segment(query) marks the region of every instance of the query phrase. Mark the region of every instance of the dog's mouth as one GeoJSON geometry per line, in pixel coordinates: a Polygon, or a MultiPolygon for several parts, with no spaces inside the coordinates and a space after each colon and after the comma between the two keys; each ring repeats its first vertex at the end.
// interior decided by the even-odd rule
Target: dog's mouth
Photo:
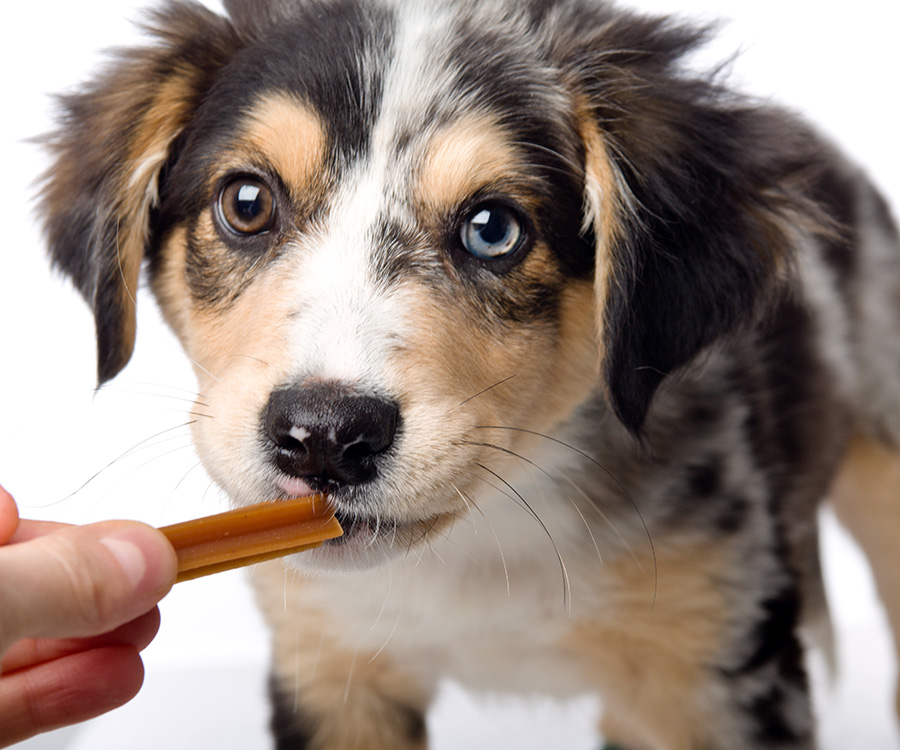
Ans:
{"type": "MultiPolygon", "coordinates": [[[[328,501],[335,510],[335,517],[343,529],[343,535],[325,542],[320,549],[304,553],[304,559],[315,559],[320,562],[337,562],[340,557],[351,557],[355,563],[366,567],[409,552],[414,548],[430,539],[453,518],[454,513],[443,513],[419,519],[402,519],[386,514],[373,513],[364,510],[359,498],[343,496],[335,492],[329,493],[325,490],[328,501]]],[[[299,497],[317,494],[317,490],[301,479],[278,483],[286,494],[292,497],[299,497]]]]}
{"type": "Polygon", "coordinates": [[[394,518],[362,514],[338,509],[335,515],[344,532],[342,536],[325,542],[321,547],[292,557],[292,564],[302,570],[318,571],[349,572],[380,567],[389,563],[393,560],[420,554],[417,550],[437,539],[442,528],[446,528],[452,519],[452,514],[443,514],[422,520],[402,521],[394,518]]]}
{"type": "Polygon", "coordinates": [[[326,545],[336,547],[358,544],[385,544],[400,551],[408,550],[424,541],[446,522],[452,514],[442,514],[419,520],[400,520],[388,517],[373,516],[344,511],[339,508],[334,515],[344,531],[343,536],[327,541],[326,545]]]}
{"type": "Polygon", "coordinates": [[[328,542],[331,546],[338,547],[363,541],[373,542],[380,537],[401,535],[405,536],[412,524],[408,523],[400,523],[395,520],[352,513],[339,509],[334,513],[344,532],[342,536],[328,542]]]}

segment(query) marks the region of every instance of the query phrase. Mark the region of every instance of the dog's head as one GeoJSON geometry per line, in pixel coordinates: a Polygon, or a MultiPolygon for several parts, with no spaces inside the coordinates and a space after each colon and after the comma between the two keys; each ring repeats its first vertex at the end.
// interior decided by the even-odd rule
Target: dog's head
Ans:
{"type": "Polygon", "coordinates": [[[404,550],[430,528],[466,510],[469,499],[534,432],[551,433],[592,397],[609,405],[627,429],[638,434],[660,381],[753,316],[788,260],[786,234],[792,200],[784,183],[796,171],[802,147],[779,138],[774,117],[729,99],[712,84],[679,74],[678,61],[704,34],[668,20],[629,15],[596,1],[226,0],[227,19],[189,2],[170,2],[152,17],[153,45],[126,53],[83,92],[67,99],[62,125],[50,142],[57,158],[42,199],[52,256],[92,303],[96,317],[100,381],[113,377],[130,358],[135,336],[135,302],[142,265],[169,321],[195,366],[202,393],[196,440],[208,471],[238,503],[325,489],[375,560],[390,546],[404,550]]]}

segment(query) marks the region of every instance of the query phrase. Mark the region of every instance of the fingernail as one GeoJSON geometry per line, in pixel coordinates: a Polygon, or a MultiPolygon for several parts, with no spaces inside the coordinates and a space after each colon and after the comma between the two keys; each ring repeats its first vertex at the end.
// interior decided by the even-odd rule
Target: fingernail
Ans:
{"type": "Polygon", "coordinates": [[[126,574],[131,584],[136,587],[143,578],[147,569],[146,559],[140,547],[125,538],[125,533],[114,533],[100,540],[116,559],[126,574]]]}

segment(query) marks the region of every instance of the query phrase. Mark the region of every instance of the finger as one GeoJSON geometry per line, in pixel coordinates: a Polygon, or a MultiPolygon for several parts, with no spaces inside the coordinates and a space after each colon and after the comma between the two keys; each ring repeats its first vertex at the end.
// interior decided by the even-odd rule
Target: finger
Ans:
{"type": "Polygon", "coordinates": [[[71,527],[19,544],[0,547],[0,647],[0,653],[17,641],[27,637],[69,638],[94,636],[109,632],[151,610],[173,584],[177,568],[175,552],[163,534],[148,526],[132,522],[109,522],[81,527],[71,527]]]}
{"type": "Polygon", "coordinates": [[[17,527],[18,523],[18,511],[15,503],[11,495],[0,485],[0,544],[4,544],[11,538],[17,527]]]}
{"type": "Polygon", "coordinates": [[[9,675],[13,672],[77,653],[115,645],[127,645],[139,652],[143,651],[158,633],[160,622],[159,608],[154,607],[151,611],[109,633],[90,638],[72,639],[24,639],[13,645],[7,652],[0,663],[0,675],[9,675]]]}
{"type": "Polygon", "coordinates": [[[143,682],[143,666],[139,654],[130,646],[113,646],[76,654],[1,678],[0,687],[0,748],[16,743],[42,732],[94,718],[127,702],[137,694],[143,682]]]}

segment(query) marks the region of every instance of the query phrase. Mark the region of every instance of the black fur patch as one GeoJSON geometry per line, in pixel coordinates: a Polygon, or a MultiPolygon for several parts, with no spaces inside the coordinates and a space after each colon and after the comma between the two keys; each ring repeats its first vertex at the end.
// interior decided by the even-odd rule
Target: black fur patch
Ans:
{"type": "Polygon", "coordinates": [[[289,700],[278,684],[277,679],[271,674],[268,683],[268,688],[272,712],[270,727],[276,743],[276,750],[305,750],[310,747],[311,735],[308,730],[303,715],[294,710],[293,700],[289,700]]]}
{"type": "MultiPolygon", "coordinates": [[[[819,163],[816,143],[788,115],[747,105],[720,88],[715,81],[684,77],[677,71],[681,58],[705,40],[706,30],[678,25],[667,19],[618,14],[605,25],[586,24],[583,38],[576,31],[565,50],[577,80],[609,142],[609,154],[627,186],[628,208],[622,212],[605,320],[606,340],[604,372],[617,414],[632,431],[640,430],[651,398],[662,380],[715,340],[751,324],[769,300],[776,265],[791,262],[790,242],[781,223],[792,206],[804,210],[808,195],[789,195],[780,184],[808,184],[811,164],[819,163]]],[[[576,17],[585,7],[575,2],[570,12],[576,17]]]]}

